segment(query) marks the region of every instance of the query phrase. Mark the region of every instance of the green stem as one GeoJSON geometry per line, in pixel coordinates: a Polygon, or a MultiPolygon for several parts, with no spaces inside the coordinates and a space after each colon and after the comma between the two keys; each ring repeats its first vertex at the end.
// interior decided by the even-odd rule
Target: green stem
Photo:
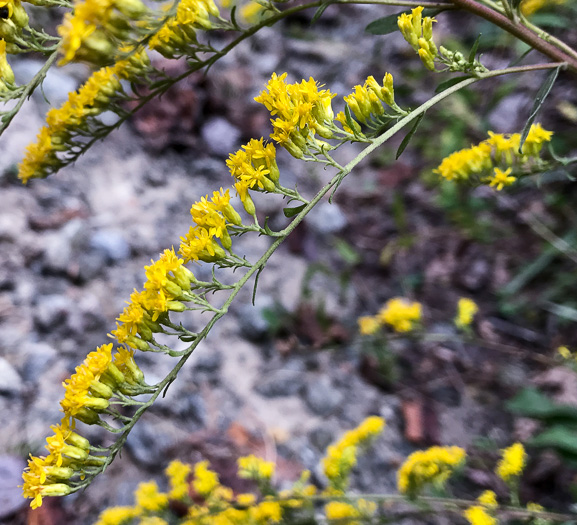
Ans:
{"type": "Polygon", "coordinates": [[[32,94],[37,87],[38,87],[45,77],[49,69],[55,61],[58,55],[58,51],[54,51],[47,60],[39,71],[27,85],[16,105],[8,112],[1,116],[2,123],[0,126],[0,137],[21,108],[24,103],[32,94]]]}

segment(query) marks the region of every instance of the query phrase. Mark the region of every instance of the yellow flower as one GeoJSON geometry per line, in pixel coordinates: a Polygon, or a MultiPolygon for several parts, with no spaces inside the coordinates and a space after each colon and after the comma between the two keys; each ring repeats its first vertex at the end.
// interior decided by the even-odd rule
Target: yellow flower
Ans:
{"type": "Polygon", "coordinates": [[[515,176],[510,176],[512,168],[508,168],[504,171],[496,167],[495,167],[493,176],[489,178],[490,186],[492,187],[496,187],[497,191],[501,191],[504,186],[508,186],[512,184],[517,180],[515,176]]]}
{"type": "Polygon", "coordinates": [[[421,321],[422,311],[421,304],[417,302],[410,302],[406,299],[397,297],[388,301],[378,313],[378,318],[381,322],[389,325],[397,332],[407,332],[413,330],[417,324],[421,321]]]}
{"type": "Polygon", "coordinates": [[[123,525],[123,523],[128,523],[138,515],[138,510],[133,507],[123,506],[125,507],[112,507],[105,510],[101,513],[98,520],[94,525],[123,525]]]}
{"type": "Polygon", "coordinates": [[[495,492],[490,490],[486,490],[476,499],[483,505],[490,508],[494,508],[498,507],[497,497],[495,492]]]}
{"type": "Polygon", "coordinates": [[[208,461],[202,461],[194,465],[194,472],[193,487],[196,493],[206,498],[220,485],[217,474],[208,468],[208,461]]]}
{"type": "Polygon", "coordinates": [[[259,524],[279,523],[282,518],[282,509],[279,502],[268,501],[264,501],[250,508],[250,512],[251,518],[255,520],[259,524]]]}
{"type": "Polygon", "coordinates": [[[371,335],[375,333],[380,329],[381,323],[379,318],[374,316],[363,316],[358,319],[359,331],[361,335],[371,335]]]}
{"type": "Polygon", "coordinates": [[[403,13],[398,17],[398,26],[405,39],[419,55],[422,61],[429,70],[435,70],[434,60],[438,53],[437,48],[432,38],[432,24],[437,20],[429,17],[422,18],[423,6],[412,9],[411,14],[403,13]]]}
{"type": "Polygon", "coordinates": [[[143,511],[154,512],[160,511],[167,507],[168,503],[168,495],[164,493],[159,492],[157,482],[152,481],[148,482],[142,482],[138,485],[134,494],[137,507],[143,511]]]}
{"type": "Polygon", "coordinates": [[[463,516],[468,520],[471,525],[497,525],[498,522],[497,519],[489,514],[484,507],[480,506],[472,506],[464,511],[463,516]]]}
{"type": "Polygon", "coordinates": [[[266,8],[261,4],[255,1],[249,1],[248,3],[242,6],[239,13],[242,19],[247,23],[255,23],[259,21],[263,12],[266,8]]]}
{"type": "Polygon", "coordinates": [[[339,524],[344,525],[359,525],[362,523],[366,523],[373,516],[377,509],[376,503],[367,501],[363,499],[359,499],[355,504],[338,501],[333,501],[326,504],[324,509],[326,517],[329,521],[333,520],[339,524]]]}
{"type": "Polygon", "coordinates": [[[265,89],[254,100],[264,105],[276,119],[271,120],[274,130],[270,137],[288,150],[289,154],[301,159],[308,148],[307,144],[312,145],[317,144],[313,136],[317,134],[324,138],[332,138],[333,132],[326,126],[334,121],[334,114],[331,107],[331,100],[335,95],[328,90],[319,90],[320,85],[311,77],[307,82],[303,79],[301,83],[289,84],[285,82],[287,72],[278,77],[274,72],[265,89]]]}
{"type": "Polygon", "coordinates": [[[524,447],[521,443],[517,442],[502,451],[502,458],[497,465],[496,472],[498,476],[506,482],[508,482],[522,474],[526,460],[526,455],[524,447]]]}
{"type": "Polygon", "coordinates": [[[179,500],[186,498],[188,496],[189,490],[188,477],[192,469],[190,465],[181,462],[177,460],[173,460],[166,469],[165,472],[169,480],[170,491],[169,494],[169,498],[179,500]]]}
{"type": "Polygon", "coordinates": [[[562,358],[567,360],[572,358],[572,354],[570,350],[565,346],[561,346],[557,348],[557,352],[562,358]]]}
{"type": "Polygon", "coordinates": [[[462,328],[469,326],[472,322],[475,315],[478,311],[478,307],[475,302],[470,299],[466,298],[460,298],[458,302],[457,316],[455,319],[455,323],[457,327],[462,328]]]}
{"type": "Polygon", "coordinates": [[[415,496],[426,484],[431,483],[442,486],[454,471],[457,468],[465,461],[466,453],[462,448],[454,446],[450,447],[440,447],[436,446],[423,451],[417,451],[411,454],[403,464],[398,472],[398,488],[400,492],[415,496]]]}
{"type": "Polygon", "coordinates": [[[242,478],[258,480],[270,480],[274,474],[275,468],[274,462],[267,461],[253,455],[248,455],[250,456],[241,457],[237,459],[238,467],[238,475],[242,478]]]}
{"type": "Polygon", "coordinates": [[[363,421],[357,428],[346,432],[340,440],[327,448],[326,455],[322,461],[323,470],[329,481],[329,487],[331,492],[343,492],[348,484],[348,478],[351,470],[356,464],[357,450],[359,446],[367,444],[382,432],[385,426],[385,422],[382,418],[374,416],[370,416],[363,421]]]}

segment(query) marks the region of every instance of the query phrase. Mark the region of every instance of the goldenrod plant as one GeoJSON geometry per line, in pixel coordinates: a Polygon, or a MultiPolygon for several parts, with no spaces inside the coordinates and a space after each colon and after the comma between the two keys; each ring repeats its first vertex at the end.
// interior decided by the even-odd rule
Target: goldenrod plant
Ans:
{"type": "MultiPolygon", "coordinates": [[[[180,231],[180,246],[169,246],[144,269],[145,281],[132,295],[109,335],[113,341],[99,345],[64,383],[65,393],[61,403],[62,418],[46,439],[46,456],[32,456],[23,475],[23,494],[36,509],[46,497],[63,496],[89,487],[121,451],[133,427],[177,377],[179,372],[219,319],[223,317],[242,288],[259,275],[274,252],[323,198],[334,193],[354,168],[403,130],[412,125],[396,154],[400,156],[428,110],[467,87],[504,76],[550,71],[524,129],[512,134],[489,133],[487,140],[447,156],[433,172],[441,179],[472,186],[488,186],[496,194],[553,168],[571,166],[576,159],[559,158],[548,146],[554,134],[534,119],[560,71],[577,76],[577,50],[532,23],[528,17],[542,6],[530,0],[518,2],[483,0],[368,0],[374,4],[409,8],[396,17],[399,30],[430,73],[459,73],[417,108],[404,107],[395,99],[395,88],[405,82],[381,70],[342,98],[343,111],[335,115],[333,108],[337,95],[318,78],[292,79],[284,71],[274,72],[256,100],[270,111],[272,130],[269,137],[254,138],[225,161],[233,180],[229,188],[218,188],[190,205],[191,226],[180,231]],[[543,62],[492,69],[483,64],[475,46],[468,54],[443,46],[435,33],[435,19],[454,9],[488,21],[543,56],[543,62]],[[283,148],[301,163],[319,163],[333,174],[331,180],[311,196],[285,185],[277,160],[277,148],[283,148]],[[149,384],[138,364],[143,351],[161,353],[175,361],[171,371],[156,384],[149,384]],[[276,231],[258,219],[259,194],[274,194],[290,221],[286,227],[276,231]],[[266,235],[272,242],[259,259],[253,262],[235,252],[235,238],[244,235],[266,235]],[[89,425],[99,425],[113,437],[109,446],[95,446],[83,435],[89,425]],[[199,330],[190,331],[179,320],[179,314],[192,311],[204,312],[209,319],[199,330]],[[342,164],[335,159],[338,147],[352,142],[362,145],[362,151],[342,164]],[[191,263],[210,265],[213,278],[205,282],[196,277],[191,263]],[[235,269],[238,280],[230,285],[218,280],[220,269],[235,269]],[[169,336],[187,344],[178,351],[163,343],[169,336]],[[242,204],[242,210],[230,203],[234,191],[242,204]],[[423,8],[436,9],[437,15],[426,16],[423,8]]],[[[60,107],[49,109],[46,120],[18,168],[18,178],[24,183],[49,176],[68,165],[126,121],[133,113],[194,71],[205,70],[259,30],[305,10],[316,9],[318,18],[329,4],[356,3],[352,0],[285,2],[267,0],[241,5],[241,22],[236,19],[237,6],[217,5],[211,0],[177,0],[155,7],[137,0],[74,0],[35,0],[30,3],[42,9],[64,8],[65,14],[55,36],[30,26],[25,1],[0,0],[0,102],[9,103],[0,111],[2,133],[34,90],[40,87],[49,68],[75,62],[87,63],[94,72],[60,107]],[[45,64],[27,85],[17,86],[10,64],[10,55],[35,52],[45,57],[45,64]],[[153,65],[152,51],[168,59],[185,59],[186,71],[175,77],[153,65]],[[236,35],[222,48],[210,44],[213,31],[227,31],[236,35]],[[99,117],[109,111],[118,117],[112,125],[99,117]]],[[[412,453],[398,471],[398,495],[352,495],[347,491],[359,448],[377,437],[385,425],[380,418],[370,418],[329,448],[322,464],[327,486],[319,492],[305,472],[292,488],[278,492],[274,487],[274,464],[254,456],[239,458],[238,476],[255,481],[259,493],[237,494],[220,484],[218,476],[205,461],[192,466],[173,461],[166,469],[170,490],[163,493],[153,482],[141,484],[135,494],[135,506],[105,510],[98,523],[289,523],[302,511],[322,523],[367,523],[387,515],[384,502],[424,503],[429,511],[453,511],[475,525],[496,523],[499,518],[568,521],[567,515],[549,513],[535,505],[524,507],[515,491],[527,457],[520,442],[505,450],[496,472],[512,492],[511,505],[497,501],[493,493],[484,493],[473,501],[451,498],[448,483],[465,465],[466,450],[449,444],[412,453]],[[171,500],[183,501],[189,507],[185,517],[169,517],[171,500]]],[[[359,319],[362,335],[414,336],[425,332],[427,311],[419,302],[393,296],[376,315],[359,319]]],[[[464,337],[472,337],[472,323],[481,313],[471,299],[461,299],[453,321],[464,337]]]]}

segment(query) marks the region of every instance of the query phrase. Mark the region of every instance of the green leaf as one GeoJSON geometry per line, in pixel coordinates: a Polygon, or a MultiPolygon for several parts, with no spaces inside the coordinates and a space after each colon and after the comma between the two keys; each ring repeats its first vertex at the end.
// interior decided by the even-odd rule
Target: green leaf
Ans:
{"type": "Polygon", "coordinates": [[[396,154],[396,161],[400,157],[409,143],[413,136],[417,130],[421,122],[425,115],[425,112],[416,119],[411,129],[404,138],[399,147],[396,154]]]}
{"type": "Polygon", "coordinates": [[[475,59],[476,55],[479,45],[482,34],[479,34],[473,45],[469,54],[468,61],[469,63],[473,63],[475,59]]]}
{"type": "Polygon", "coordinates": [[[454,77],[450,79],[439,84],[435,90],[435,93],[440,93],[445,90],[453,86],[466,79],[471,78],[468,74],[464,76],[454,77]]]}
{"type": "Polygon", "coordinates": [[[283,208],[283,212],[285,216],[285,217],[290,218],[295,216],[303,210],[306,206],[306,204],[297,207],[291,208],[283,208]]]}
{"type": "Polygon", "coordinates": [[[565,16],[559,16],[559,14],[551,13],[537,13],[531,16],[531,22],[536,25],[543,27],[549,27],[562,28],[566,29],[571,27],[574,23],[571,17],[565,16]]]}
{"type": "MultiPolygon", "coordinates": [[[[372,22],[366,26],[365,31],[367,33],[375,35],[386,35],[398,30],[398,18],[402,13],[410,14],[412,10],[405,10],[392,15],[380,18],[372,22]]],[[[424,9],[422,15],[424,17],[429,16],[431,17],[445,10],[443,9],[424,9]]]]}
{"type": "Polygon", "coordinates": [[[348,127],[352,130],[352,131],[356,136],[355,123],[355,122],[352,116],[351,111],[348,105],[349,104],[346,104],[344,109],[346,122],[348,127]]]}
{"type": "Polygon", "coordinates": [[[523,389],[511,400],[506,404],[506,408],[514,414],[542,420],[553,421],[562,421],[570,423],[577,423],[577,408],[569,405],[565,405],[554,403],[546,396],[534,388],[527,387],[523,389]]]}
{"type": "Polygon", "coordinates": [[[321,17],[324,12],[332,3],[333,2],[329,0],[329,1],[324,2],[318,7],[311,20],[311,26],[315,24],[317,20],[321,17]]]}
{"type": "Polygon", "coordinates": [[[344,240],[336,237],[335,242],[335,246],[340,257],[347,265],[351,266],[355,266],[361,262],[362,258],[358,251],[352,246],[344,240]]]}
{"type": "Polygon", "coordinates": [[[519,147],[519,153],[522,154],[522,148],[527,137],[530,129],[539,111],[555,82],[559,73],[561,65],[550,72],[536,95],[534,103],[529,117],[522,132],[519,147]]]}
{"type": "Polygon", "coordinates": [[[541,433],[527,443],[528,445],[541,448],[550,447],[562,452],[577,456],[577,430],[563,426],[554,426],[541,433]]]}

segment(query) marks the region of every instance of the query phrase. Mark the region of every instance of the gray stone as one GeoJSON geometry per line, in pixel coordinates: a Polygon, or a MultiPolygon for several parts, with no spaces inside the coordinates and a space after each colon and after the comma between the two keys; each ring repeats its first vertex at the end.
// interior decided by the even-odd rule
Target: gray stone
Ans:
{"type": "Polygon", "coordinates": [[[214,117],[207,120],[203,126],[201,131],[202,137],[209,149],[215,154],[222,156],[227,156],[238,148],[240,143],[241,132],[227,120],[221,117],[214,117]]]}
{"type": "Polygon", "coordinates": [[[0,457],[0,519],[6,518],[28,504],[26,500],[22,498],[22,494],[21,489],[17,486],[22,483],[22,472],[26,465],[26,463],[21,457],[4,455],[0,457]]]}
{"type": "Polygon", "coordinates": [[[119,232],[112,230],[99,230],[93,234],[90,240],[90,247],[93,252],[97,252],[105,257],[108,262],[116,262],[128,259],[130,255],[130,246],[123,236],[119,232]]]}
{"type": "Polygon", "coordinates": [[[265,397],[281,397],[294,395],[298,394],[304,385],[303,376],[302,371],[281,369],[267,374],[260,381],[257,387],[255,388],[258,393],[265,397]]]}
{"type": "Polygon", "coordinates": [[[271,297],[266,295],[257,295],[254,306],[250,303],[242,306],[239,311],[239,320],[242,334],[248,339],[255,341],[261,339],[267,335],[269,330],[269,323],[266,318],[266,311],[274,308],[274,303],[271,297]]]}
{"type": "Polygon", "coordinates": [[[72,302],[67,297],[60,295],[52,294],[52,295],[39,296],[34,315],[34,319],[37,325],[42,329],[54,329],[56,325],[63,323],[67,320],[73,307],[72,302]]]}
{"type": "Polygon", "coordinates": [[[0,394],[16,395],[20,393],[22,389],[22,380],[20,376],[13,366],[4,358],[0,357],[0,394]]]}
{"type": "Polygon", "coordinates": [[[163,421],[153,422],[149,420],[140,420],[138,424],[134,426],[127,439],[126,446],[137,461],[149,467],[157,468],[165,465],[167,450],[176,445],[177,439],[174,431],[174,427],[165,420],[163,421]]]}
{"type": "Polygon", "coordinates": [[[214,349],[209,352],[205,351],[198,352],[198,357],[195,351],[194,366],[194,370],[200,372],[213,373],[218,371],[221,366],[222,362],[222,355],[220,351],[214,349]]]}
{"type": "Polygon", "coordinates": [[[23,348],[24,364],[22,370],[22,376],[25,381],[30,382],[38,382],[47,368],[58,356],[58,352],[51,346],[45,343],[27,343],[23,348]]]}
{"type": "Polygon", "coordinates": [[[333,234],[337,233],[344,229],[347,226],[348,222],[346,217],[338,205],[334,203],[322,202],[313,209],[307,216],[305,221],[312,230],[322,235],[333,234]]]}
{"type": "Polygon", "coordinates": [[[324,425],[313,429],[309,434],[310,443],[320,451],[324,453],[326,449],[335,439],[334,433],[324,425]]]}
{"type": "Polygon", "coordinates": [[[334,413],[339,406],[344,402],[344,394],[334,386],[329,378],[325,376],[322,376],[308,384],[305,390],[305,402],[311,411],[321,416],[328,416],[334,413]]]}

